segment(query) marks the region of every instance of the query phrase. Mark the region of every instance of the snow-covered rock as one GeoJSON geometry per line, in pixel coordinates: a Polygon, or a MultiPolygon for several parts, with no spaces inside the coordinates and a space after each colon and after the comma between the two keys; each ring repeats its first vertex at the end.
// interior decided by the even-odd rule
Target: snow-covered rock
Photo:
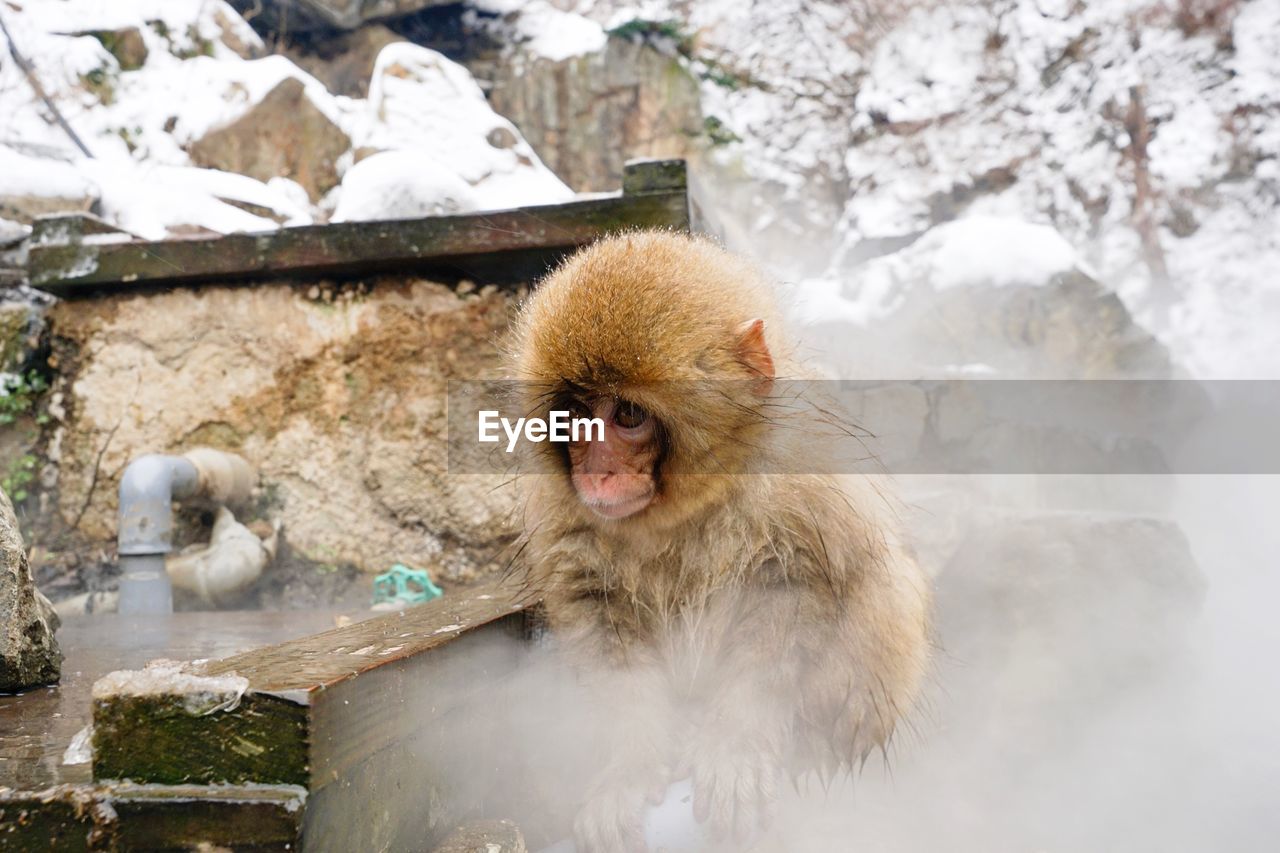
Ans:
{"type": "MultiPolygon", "coordinates": [[[[24,206],[0,209],[0,216],[18,220],[53,210],[93,208],[112,223],[149,238],[196,232],[256,231],[313,221],[332,205],[318,202],[355,162],[376,151],[414,151],[431,161],[435,184],[445,183],[441,168],[472,190],[450,196],[467,209],[565,201],[573,195],[540,161],[512,124],[493,113],[469,72],[435,52],[406,44],[392,46],[379,60],[368,99],[339,96],[283,55],[266,55],[262,41],[235,10],[220,0],[126,0],[110,4],[78,0],[27,4],[4,13],[17,46],[31,59],[41,84],[94,156],[87,159],[51,120],[30,85],[13,63],[0,64],[0,113],[7,117],[0,158],[27,158],[13,168],[0,168],[0,200],[9,186],[24,206]],[[107,33],[137,32],[125,62],[107,48],[118,44],[107,33]],[[23,193],[34,180],[40,184],[38,197],[23,193]],[[311,195],[305,202],[294,192],[300,185],[311,195]],[[52,198],[51,206],[32,202],[31,198],[52,198]]],[[[403,180],[420,190],[425,184],[410,158],[398,158],[403,180]]],[[[359,187],[352,193],[373,216],[386,213],[359,187]]],[[[365,169],[355,176],[367,188],[373,170],[365,169]]]]}
{"type": "Polygon", "coordinates": [[[302,225],[312,223],[311,213],[277,185],[273,187],[245,176],[217,170],[143,163],[92,160],[81,162],[80,169],[101,187],[102,197],[100,204],[102,216],[127,231],[148,239],[159,239],[171,234],[251,232],[274,230],[281,225],[302,225]]]}
{"type": "Polygon", "coordinates": [[[232,123],[212,130],[190,146],[189,153],[195,164],[250,176],[264,182],[278,176],[291,179],[304,188],[315,200],[338,184],[337,160],[351,148],[351,139],[308,97],[305,85],[296,78],[290,77],[281,81],[256,105],[232,123]]]}
{"type": "Polygon", "coordinates": [[[865,263],[844,274],[802,283],[798,288],[799,314],[825,353],[827,364],[843,377],[896,378],[989,375],[1012,377],[1076,378],[1165,377],[1171,372],[1165,349],[1135,323],[1121,301],[1099,284],[1073,249],[1052,227],[1006,218],[976,216],[937,226],[903,249],[865,263]]]}
{"type": "Polygon", "coordinates": [[[999,287],[1042,284],[1061,274],[1087,267],[1074,249],[1053,227],[1010,218],[973,216],[936,226],[904,250],[868,264],[863,275],[868,290],[879,294],[889,290],[904,290],[915,284],[924,283],[938,291],[959,287],[984,286],[999,287]]]}
{"type": "Polygon", "coordinates": [[[543,164],[513,124],[493,111],[478,84],[464,67],[433,50],[405,42],[386,46],[378,56],[365,109],[356,123],[353,138],[357,146],[379,150],[415,151],[421,158],[448,169],[472,187],[476,204],[484,209],[566,201],[573,193],[543,164]]]}
{"type": "Polygon", "coordinates": [[[341,187],[335,192],[336,202],[330,222],[341,222],[357,220],[408,218],[449,214],[481,207],[477,196],[470,186],[453,172],[437,163],[408,151],[392,151],[375,154],[359,162],[347,172],[341,187]]]}

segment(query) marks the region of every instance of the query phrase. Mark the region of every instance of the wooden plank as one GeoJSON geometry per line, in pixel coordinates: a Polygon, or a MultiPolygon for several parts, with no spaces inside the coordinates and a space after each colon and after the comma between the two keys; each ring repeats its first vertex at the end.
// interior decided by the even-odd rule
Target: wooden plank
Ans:
{"type": "Polygon", "coordinates": [[[501,267],[542,267],[568,251],[619,230],[654,227],[690,229],[690,212],[683,161],[646,161],[628,165],[623,194],[568,203],[462,215],[296,227],[269,232],[140,242],[119,234],[78,233],[73,224],[62,221],[55,232],[33,234],[28,267],[32,286],[63,296],[92,293],[107,288],[155,286],[174,283],[281,278],[302,275],[366,274],[375,272],[440,270],[482,280],[502,280],[501,267]]]}
{"type": "Polygon", "coordinates": [[[249,680],[251,691],[290,696],[301,702],[309,702],[311,695],[344,681],[441,646],[470,631],[524,609],[534,602],[513,582],[496,581],[463,590],[425,604],[328,631],[210,662],[200,668],[203,675],[215,676],[233,672],[249,680]]]}
{"type": "MultiPolygon", "coordinates": [[[[430,603],[281,644],[182,669],[111,674],[94,685],[94,778],[173,784],[181,782],[299,784],[315,792],[350,775],[371,758],[415,738],[422,730],[422,716],[407,712],[423,688],[439,682],[483,684],[486,677],[497,678],[514,666],[511,641],[487,645],[487,640],[508,637],[525,631],[524,611],[533,603],[516,583],[499,581],[454,594],[430,603]]],[[[465,691],[452,691],[440,699],[438,713],[465,698],[465,691]]]]}
{"type": "Polygon", "coordinates": [[[380,668],[314,696],[312,738],[313,777],[304,836],[307,851],[367,849],[422,850],[492,797],[490,792],[500,780],[494,770],[502,764],[500,740],[480,736],[480,721],[492,717],[499,687],[519,665],[518,646],[511,637],[524,623],[505,617],[411,658],[413,665],[380,668]]]}

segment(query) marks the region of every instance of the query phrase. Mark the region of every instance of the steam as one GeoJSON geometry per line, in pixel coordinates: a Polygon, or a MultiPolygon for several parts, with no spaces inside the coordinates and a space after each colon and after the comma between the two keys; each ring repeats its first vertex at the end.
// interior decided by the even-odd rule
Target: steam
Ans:
{"type": "MultiPolygon", "coordinates": [[[[1131,562],[1129,578],[1079,578],[1028,612],[1026,603],[1046,575],[1069,581],[1053,557],[1072,565],[1071,541],[1047,538],[1042,563],[995,566],[986,598],[949,573],[968,568],[963,562],[942,567],[938,580],[940,650],[927,701],[900,728],[884,757],[875,754],[860,773],[824,780],[812,775],[783,790],[779,821],[756,850],[816,851],[1269,850],[1280,824],[1273,802],[1280,771],[1280,687],[1274,674],[1280,627],[1274,615],[1280,584],[1275,561],[1280,531],[1269,519],[1280,500],[1280,477],[1183,476],[1079,479],[1052,484],[1045,493],[1069,491],[1078,502],[1088,480],[1103,493],[1128,495],[1095,512],[1074,508],[1067,515],[1097,519],[1099,536],[1137,504],[1164,504],[1162,535],[1185,531],[1199,574],[1170,569],[1170,551],[1152,550],[1149,563],[1131,562]]],[[[431,771],[453,780],[460,811],[517,821],[533,851],[564,838],[608,747],[627,732],[610,731],[612,710],[559,655],[551,638],[532,643],[505,638],[491,640],[514,666],[490,688],[475,692],[475,672],[466,684],[424,684],[423,704],[452,691],[473,697],[449,720],[449,737],[431,755],[431,771]]],[[[991,493],[1026,495],[1030,478],[1002,477],[975,484],[991,493]]],[[[1102,553],[1134,550],[1117,541],[1101,543],[1102,553]]],[[[1001,522],[983,526],[983,537],[1001,537],[1001,522]]],[[[927,484],[910,481],[907,490],[920,493],[927,484]]]]}
{"type": "MultiPolygon", "coordinates": [[[[810,777],[784,792],[779,820],[760,851],[1137,851],[1270,850],[1280,835],[1280,680],[1275,674],[1280,656],[1279,476],[1113,476],[899,477],[911,540],[937,583],[938,653],[926,700],[899,729],[884,758],[873,757],[858,774],[830,780],[810,777]]],[[[1055,123],[1054,133],[1040,134],[1013,191],[981,201],[985,229],[939,228],[917,242],[912,228],[885,231],[880,217],[912,207],[884,203],[884,197],[935,192],[930,168],[951,178],[970,162],[942,150],[969,138],[943,120],[925,137],[928,165],[896,134],[846,160],[879,191],[859,190],[845,216],[867,238],[832,253],[841,235],[816,229],[799,240],[789,228],[818,194],[771,203],[772,231],[735,212],[733,199],[766,195],[749,181],[718,173],[704,198],[717,200],[731,248],[758,256],[780,280],[809,279],[781,291],[803,325],[801,347],[839,379],[1169,377],[1189,362],[1211,377],[1266,363],[1262,346],[1226,346],[1269,336],[1262,287],[1224,288],[1223,281],[1252,283],[1271,244],[1268,213],[1234,214],[1230,203],[1209,212],[1197,238],[1174,241],[1173,265],[1191,292],[1169,329],[1132,327],[1095,335],[1115,287],[1136,307],[1134,278],[1121,263],[1097,270],[1087,259],[1135,242],[1121,218],[1129,208],[1125,176],[1112,176],[1115,200],[1092,249],[1077,258],[1059,236],[1004,215],[1046,219],[1040,196],[1063,196],[1060,162],[1091,183],[1096,162],[1076,148],[1099,109],[1036,114],[1055,123]],[[1032,321],[1009,332],[1002,321],[1021,315],[1068,317],[1069,335],[1049,340],[1032,321]],[[1052,267],[1036,271],[1009,261],[1014,249],[1052,267]],[[1174,364],[1153,330],[1174,346],[1174,364]],[[1060,151],[1041,157],[1042,143],[1060,151]]],[[[610,720],[550,646],[521,647],[521,664],[488,717],[520,782],[482,802],[487,815],[518,820],[534,850],[564,835],[602,752],[610,720]]],[[[1038,9],[1013,30],[1030,50],[1058,19],[1038,9]]],[[[1007,143],[995,126],[971,137],[982,155],[1007,143]]],[[[966,88],[944,73],[929,76],[927,99],[949,84],[959,98],[966,88]]],[[[1238,434],[1195,435],[1203,449],[1242,443],[1238,434]]],[[[913,92],[919,82],[894,62],[885,71],[913,92]]],[[[1131,39],[1114,28],[1099,28],[1123,55],[1131,39]]],[[[1080,249],[1087,244],[1068,216],[1059,228],[1080,249]]],[[[1247,417],[1234,420],[1255,447],[1260,443],[1247,417]]],[[[1040,74],[1031,74],[1033,93],[1023,104],[1039,104],[1040,74]]],[[[749,147],[791,137],[781,133],[746,140],[749,147]]],[[[983,29],[974,55],[992,50],[983,29]]],[[[929,47],[948,41],[945,20],[929,47]]],[[[812,51],[822,64],[833,51],[812,51]]],[[[1241,182],[1241,199],[1257,185],[1241,182]]],[[[1178,115],[1198,114],[1179,102],[1178,115]]]]}
{"type": "MultiPolygon", "coordinates": [[[[1099,602],[1062,600],[1067,629],[1053,646],[1042,644],[1044,626],[1024,625],[981,654],[963,658],[944,652],[939,660],[936,693],[919,737],[893,751],[891,770],[876,766],[824,798],[791,801],[784,818],[802,827],[791,850],[857,849],[870,851],[1111,850],[1269,850],[1280,822],[1273,805],[1280,768],[1280,734],[1275,725],[1280,693],[1272,666],[1280,641],[1274,609],[1280,582],[1274,559],[1280,534],[1269,518],[1280,495],[1280,477],[1180,477],[1125,484],[1166,492],[1176,489],[1169,515],[1185,530],[1208,586],[1202,607],[1151,648],[1152,620],[1139,617],[1124,624],[1101,624],[1089,609],[1099,602]],[[1028,668],[1009,669],[1008,656],[1026,655],[1028,668]],[[1132,665],[1117,671],[1114,661],[1128,657],[1132,665]],[[1052,678],[1066,669],[1071,679],[1052,678]]],[[[1148,613],[1163,591],[1135,586],[1109,612],[1148,613]]],[[[1006,618],[995,601],[989,612],[968,614],[965,625],[1006,618]]],[[[944,627],[956,623],[944,614],[943,648],[966,640],[944,627]]],[[[1135,576],[1160,577],[1161,565],[1132,565],[1135,576]]],[[[1039,565],[1020,567],[1030,584],[1039,565]]]]}

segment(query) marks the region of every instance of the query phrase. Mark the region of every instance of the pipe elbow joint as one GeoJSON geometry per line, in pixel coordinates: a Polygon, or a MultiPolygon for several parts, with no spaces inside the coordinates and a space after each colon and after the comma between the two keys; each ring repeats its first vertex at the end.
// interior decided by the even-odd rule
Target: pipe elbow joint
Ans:
{"type": "Polygon", "coordinates": [[[119,490],[118,551],[120,555],[165,554],[172,550],[172,503],[175,499],[202,498],[215,505],[244,503],[250,497],[256,478],[253,468],[238,455],[208,448],[196,448],[181,456],[149,454],[137,458],[128,465],[122,477],[119,490]]]}
{"type": "Polygon", "coordinates": [[[123,575],[120,589],[119,612],[130,614],[156,614],[172,612],[171,585],[166,571],[164,555],[172,551],[173,516],[172,501],[200,496],[216,504],[244,502],[249,498],[256,476],[249,464],[239,456],[207,448],[197,448],[182,456],[148,454],[131,461],[122,476],[119,489],[118,530],[118,550],[123,575]]]}
{"type": "Polygon", "coordinates": [[[210,448],[196,448],[184,454],[181,458],[194,466],[197,472],[195,495],[215,505],[237,505],[246,503],[250,497],[258,475],[246,460],[235,454],[210,448]]]}
{"type": "Polygon", "coordinates": [[[182,457],[148,454],[133,460],[127,467],[120,481],[118,519],[118,554],[123,555],[165,554],[172,550],[172,500],[193,493],[198,483],[198,474],[194,465],[182,457]]]}

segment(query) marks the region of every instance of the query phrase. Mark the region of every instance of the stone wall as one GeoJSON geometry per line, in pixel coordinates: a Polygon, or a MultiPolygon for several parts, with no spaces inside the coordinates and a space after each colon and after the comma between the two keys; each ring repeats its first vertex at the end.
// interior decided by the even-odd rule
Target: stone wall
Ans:
{"type": "Polygon", "coordinates": [[[261,472],[260,516],[283,521],[285,538],[295,553],[320,563],[382,572],[396,561],[429,568],[438,579],[465,580],[485,571],[505,541],[503,522],[512,498],[485,477],[448,476],[444,446],[447,380],[493,377],[498,368],[500,339],[515,300],[512,293],[462,284],[456,288],[409,277],[390,277],[359,284],[303,283],[226,284],[58,302],[50,316],[53,357],[58,373],[49,409],[58,422],[50,440],[45,484],[55,486],[57,516],[81,538],[107,546],[113,542],[119,476],[130,460],[146,452],[176,452],[202,445],[239,452],[261,472]]]}

